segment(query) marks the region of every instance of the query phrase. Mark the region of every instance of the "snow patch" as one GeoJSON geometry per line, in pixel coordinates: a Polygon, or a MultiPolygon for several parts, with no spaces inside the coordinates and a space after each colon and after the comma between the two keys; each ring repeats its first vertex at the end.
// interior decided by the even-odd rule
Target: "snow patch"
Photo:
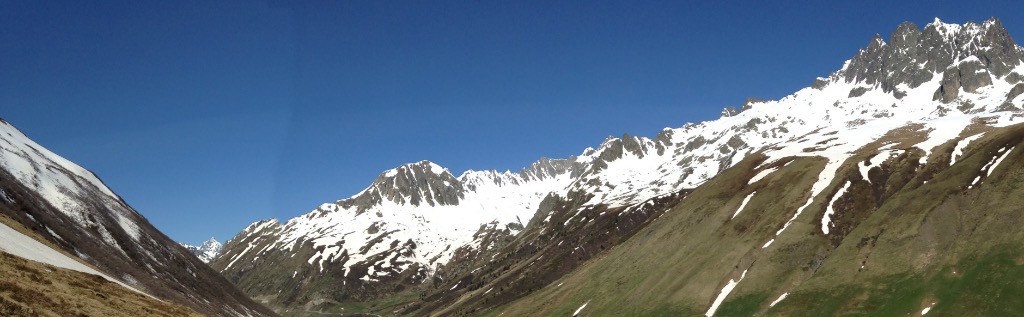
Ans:
{"type": "Polygon", "coordinates": [[[951,167],[963,154],[963,150],[971,143],[978,139],[982,137],[986,133],[978,133],[980,134],[973,135],[965,138],[959,141],[954,148],[953,152],[951,153],[950,162],[951,167]]]}
{"type": "Polygon", "coordinates": [[[735,212],[730,219],[734,219],[744,208],[749,201],[754,195],[757,191],[754,191],[744,198],[744,199],[739,207],[735,212]]]}
{"type": "Polygon", "coordinates": [[[1004,152],[994,161],[993,162],[990,167],[987,168],[986,173],[986,177],[991,176],[992,173],[1008,155],[1009,153],[1013,151],[1014,147],[1012,147],[1008,149],[1004,149],[1004,152]]]}
{"type": "Polygon", "coordinates": [[[838,199],[842,197],[848,189],[852,183],[852,182],[847,181],[837,192],[832,198],[829,202],[826,207],[826,211],[822,218],[821,223],[822,232],[826,235],[830,234],[829,233],[829,225],[831,222],[831,217],[835,212],[834,205],[838,199]]]}
{"type": "Polygon", "coordinates": [[[706,313],[705,316],[709,317],[713,316],[715,312],[718,308],[720,304],[724,301],[727,296],[738,284],[745,276],[748,270],[744,270],[741,276],[738,280],[734,280],[730,279],[726,286],[724,286],[720,293],[716,298],[709,309],[706,313]]]}
{"type": "Polygon", "coordinates": [[[98,271],[49,247],[44,244],[9,227],[6,224],[0,223],[0,250],[32,261],[44,263],[71,270],[100,276],[107,280],[115,283],[135,292],[152,297],[119,280],[98,271]]]}
{"type": "Polygon", "coordinates": [[[589,303],[590,302],[589,300],[582,305],[574,312],[572,316],[574,317],[579,316],[579,315],[582,311],[589,303]]]}
{"type": "Polygon", "coordinates": [[[777,168],[769,168],[761,171],[756,174],[748,181],[748,185],[754,184],[755,183],[759,181],[765,177],[778,170],[777,168]]]}
{"type": "MultiPolygon", "coordinates": [[[[1003,147],[997,154],[999,154],[988,162],[980,171],[983,171],[986,178],[992,175],[992,173],[1008,155],[1009,153],[1013,151],[1014,147],[1007,148],[1003,147]]],[[[980,185],[982,176],[978,175],[971,183],[968,187],[968,189],[975,187],[980,185]]]]}
{"type": "Polygon", "coordinates": [[[783,293],[782,295],[772,302],[770,303],[769,307],[773,307],[774,306],[783,300],[788,296],[788,293],[783,293]]]}
{"type": "Polygon", "coordinates": [[[141,233],[139,228],[137,224],[126,217],[120,214],[116,214],[117,221],[120,227],[136,242],[140,242],[140,237],[141,233]]]}
{"type": "Polygon", "coordinates": [[[932,308],[936,303],[933,302],[932,304],[922,310],[921,313],[922,316],[926,315],[932,308]]]}

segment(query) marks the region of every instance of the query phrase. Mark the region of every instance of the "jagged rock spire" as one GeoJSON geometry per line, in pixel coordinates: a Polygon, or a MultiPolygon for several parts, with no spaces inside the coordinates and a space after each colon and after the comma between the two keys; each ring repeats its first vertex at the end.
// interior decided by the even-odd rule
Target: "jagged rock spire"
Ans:
{"type": "Polygon", "coordinates": [[[931,80],[935,74],[943,74],[943,87],[937,93],[937,98],[948,102],[956,97],[951,87],[985,85],[986,80],[976,74],[985,73],[1000,78],[1007,75],[1024,60],[1024,53],[995,17],[982,23],[968,22],[962,25],[942,23],[938,18],[921,29],[911,22],[904,22],[890,35],[888,44],[877,34],[866,47],[858,52],[833,78],[851,82],[861,82],[868,85],[879,85],[884,91],[899,93],[899,85],[904,84],[911,89],[931,80]],[[974,56],[978,62],[962,68],[957,63],[967,60],[974,56]],[[954,82],[966,78],[966,83],[954,82]]]}

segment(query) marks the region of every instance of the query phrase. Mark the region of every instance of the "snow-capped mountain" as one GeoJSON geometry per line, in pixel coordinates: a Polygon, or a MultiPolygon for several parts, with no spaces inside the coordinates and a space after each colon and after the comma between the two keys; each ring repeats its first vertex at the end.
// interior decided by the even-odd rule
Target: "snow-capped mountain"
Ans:
{"type": "MultiPolygon", "coordinates": [[[[982,133],[1023,122],[1024,82],[1024,53],[995,18],[982,23],[948,24],[937,19],[922,29],[911,23],[902,23],[886,42],[878,35],[837,71],[780,100],[750,101],[739,109],[727,108],[718,120],[667,128],[653,138],[622,135],[567,159],[543,159],[519,172],[468,171],[456,177],[443,167],[424,161],[383,172],[366,190],[287,221],[268,220],[255,223],[229,241],[211,266],[242,285],[254,285],[254,279],[272,276],[271,286],[242,287],[248,293],[285,306],[306,304],[314,298],[337,302],[367,300],[431,281],[429,294],[406,312],[450,314],[498,305],[525,295],[568,272],[591,257],[627,239],[721,173],[747,160],[761,161],[745,184],[757,183],[802,157],[826,160],[799,206],[767,235],[755,237],[759,249],[771,249],[822,195],[834,194],[840,171],[855,165],[866,181],[883,159],[913,152],[921,166],[942,162],[944,153],[935,150],[954,141],[967,146],[982,133]]],[[[819,235],[840,242],[849,231],[836,212],[824,212],[816,221],[819,235]]],[[[997,168],[1002,159],[994,158],[986,170],[997,168]]]]}
{"type": "MultiPolygon", "coordinates": [[[[1015,315],[1022,305],[995,299],[1022,288],[1016,280],[1024,255],[1020,206],[1024,136],[1022,50],[994,18],[983,23],[949,24],[936,20],[921,29],[910,23],[901,24],[887,41],[877,36],[838,71],[781,100],[754,104],[743,111],[726,110],[724,118],[695,126],[707,133],[726,130],[739,131],[739,139],[753,150],[700,184],[633,237],[564,275],[546,273],[567,255],[582,256],[593,253],[594,244],[580,242],[568,233],[551,241],[574,244],[568,253],[548,243],[533,246],[539,250],[519,257],[525,248],[509,248],[512,260],[486,266],[455,281],[464,285],[449,291],[441,289],[407,306],[407,313],[418,315],[518,315],[819,316],[842,315],[1015,315]],[[762,121],[785,127],[787,131],[769,131],[762,121]],[[773,132],[789,134],[779,140],[773,132]]],[[[544,239],[527,228],[520,236],[544,239]]],[[[601,216],[584,219],[588,226],[600,223],[601,216]]]]}
{"type": "Polygon", "coordinates": [[[209,263],[220,251],[223,245],[212,236],[210,239],[198,246],[194,246],[183,243],[178,243],[205,263],[209,263]]]}
{"type": "MultiPolygon", "coordinates": [[[[35,250],[27,254],[12,253],[30,259],[38,259],[40,255],[63,267],[92,274],[98,272],[117,283],[159,299],[178,303],[206,315],[229,316],[251,316],[274,315],[271,311],[253,301],[240,292],[221,276],[198,260],[159,231],[89,171],[59,156],[33,141],[6,121],[0,120],[0,215],[8,218],[46,240],[64,252],[35,250]],[[88,269],[75,269],[81,266],[79,260],[88,264],[88,269]]],[[[18,241],[28,241],[26,236],[17,236],[21,238],[0,239],[0,250],[19,250],[18,241]]]]}

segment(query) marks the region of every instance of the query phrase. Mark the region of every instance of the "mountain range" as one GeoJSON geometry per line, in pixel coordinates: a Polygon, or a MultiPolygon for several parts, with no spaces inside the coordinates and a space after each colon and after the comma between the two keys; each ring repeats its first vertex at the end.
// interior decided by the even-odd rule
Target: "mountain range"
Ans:
{"type": "Polygon", "coordinates": [[[91,172],[42,147],[5,120],[0,124],[0,315],[312,316],[362,314],[428,316],[844,316],[1012,316],[1024,311],[1024,218],[1020,208],[1024,179],[1024,69],[1024,51],[994,17],[981,23],[903,23],[887,38],[876,35],[837,70],[780,100],[753,99],[723,110],[720,119],[664,129],[652,138],[622,134],[566,158],[542,158],[519,171],[466,171],[459,174],[426,160],[381,172],[364,190],[291,219],[257,220],[221,246],[214,238],[197,247],[176,243],[158,230],[91,172]]]}
{"type": "MultiPolygon", "coordinates": [[[[809,310],[834,315],[838,310],[918,312],[962,311],[966,295],[951,295],[934,281],[955,277],[955,266],[985,266],[978,261],[1015,261],[1017,266],[989,268],[1001,274],[1020,274],[1020,247],[1020,238],[1010,226],[1021,221],[1011,205],[978,210],[982,197],[989,204],[1015,190],[1022,104],[1024,100],[1024,52],[995,18],[980,23],[952,24],[937,20],[922,27],[904,22],[886,40],[876,35],[838,70],[779,100],[749,100],[740,107],[724,108],[721,119],[665,129],[653,138],[631,136],[611,137],[571,158],[543,159],[519,171],[467,171],[459,175],[426,160],[382,172],[365,190],[289,220],[269,219],[254,223],[230,240],[209,264],[253,297],[283,312],[343,312],[358,309],[380,313],[418,315],[710,315],[790,314],[809,310]],[[894,294],[907,297],[899,302],[881,299],[894,294]],[[986,241],[984,232],[1004,233],[986,241]]],[[[992,291],[1012,293],[1019,282],[992,291]]]]}

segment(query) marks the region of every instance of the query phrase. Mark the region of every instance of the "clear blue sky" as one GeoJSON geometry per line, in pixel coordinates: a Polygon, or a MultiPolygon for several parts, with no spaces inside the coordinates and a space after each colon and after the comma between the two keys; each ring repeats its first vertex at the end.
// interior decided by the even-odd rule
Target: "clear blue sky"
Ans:
{"type": "Polygon", "coordinates": [[[778,98],[810,84],[814,78],[836,70],[877,32],[887,36],[902,20],[924,25],[937,16],[956,23],[999,16],[1012,34],[1024,38],[1024,7],[1015,1],[959,2],[906,1],[896,5],[867,1],[830,6],[828,1],[785,2],[670,1],[666,2],[500,1],[480,2],[302,1],[302,5],[273,1],[0,1],[0,115],[48,148],[96,172],[114,190],[173,239],[196,244],[212,235],[224,241],[253,221],[272,217],[287,219],[362,190],[381,171],[408,162],[429,159],[459,173],[467,169],[518,169],[541,157],[566,157],[615,134],[655,135],[661,128],[716,118],[722,106],[739,106],[746,97],[778,98]]]}

